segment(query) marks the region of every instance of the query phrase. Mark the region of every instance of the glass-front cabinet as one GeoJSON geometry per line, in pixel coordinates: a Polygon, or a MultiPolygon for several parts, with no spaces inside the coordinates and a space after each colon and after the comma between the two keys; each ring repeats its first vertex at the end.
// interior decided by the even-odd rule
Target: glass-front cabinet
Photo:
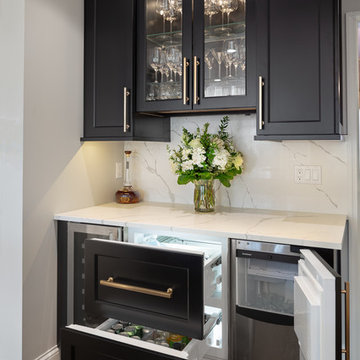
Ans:
{"type": "Polygon", "coordinates": [[[251,3],[243,0],[154,0],[140,0],[138,8],[138,32],[137,111],[166,112],[183,112],[205,110],[255,108],[256,99],[255,92],[255,62],[250,60],[254,55],[253,27],[251,3]]]}

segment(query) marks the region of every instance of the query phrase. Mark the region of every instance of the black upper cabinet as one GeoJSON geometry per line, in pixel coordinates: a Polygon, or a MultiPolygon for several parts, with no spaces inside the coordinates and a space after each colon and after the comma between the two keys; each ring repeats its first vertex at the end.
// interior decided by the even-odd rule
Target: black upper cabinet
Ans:
{"type": "Polygon", "coordinates": [[[84,84],[84,136],[81,140],[141,140],[170,141],[170,126],[168,118],[152,117],[135,114],[134,82],[135,36],[136,4],[135,0],[85,0],[85,17],[84,84]]]}
{"type": "Polygon", "coordinates": [[[255,33],[254,2],[250,0],[245,8],[245,2],[234,0],[224,3],[224,7],[214,6],[212,2],[185,0],[164,1],[160,0],[139,0],[137,13],[138,29],[137,42],[138,48],[137,75],[137,95],[136,110],[140,112],[157,112],[182,113],[210,111],[254,109],[256,105],[255,58],[255,33]]]}
{"type": "Polygon", "coordinates": [[[257,83],[258,89],[257,134],[256,139],[339,139],[341,130],[340,95],[340,79],[339,0],[255,0],[256,6],[257,48],[257,83]]]}

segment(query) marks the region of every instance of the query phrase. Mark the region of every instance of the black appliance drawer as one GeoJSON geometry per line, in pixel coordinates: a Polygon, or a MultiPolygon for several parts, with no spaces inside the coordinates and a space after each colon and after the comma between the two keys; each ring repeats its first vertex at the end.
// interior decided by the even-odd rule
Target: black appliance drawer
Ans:
{"type": "Polygon", "coordinates": [[[192,338],[201,339],[205,338],[204,329],[204,253],[192,251],[157,248],[120,242],[106,241],[95,239],[85,240],[85,307],[87,312],[95,315],[124,320],[180,334],[185,334],[192,338]]]}
{"type": "MultiPolygon", "coordinates": [[[[118,321],[113,319],[108,319],[96,328],[92,328],[81,325],[71,325],[61,330],[61,360],[103,360],[108,359],[117,360],[144,359],[149,360],[154,359],[158,360],[169,359],[177,360],[182,359],[201,360],[209,350],[205,340],[189,339],[190,341],[183,348],[178,350],[174,348],[164,346],[154,342],[149,342],[143,339],[123,336],[109,331],[118,321]]],[[[208,321],[207,326],[212,327],[211,321],[208,321]]]]}
{"type": "Polygon", "coordinates": [[[156,360],[166,360],[177,359],[179,358],[170,356],[146,349],[141,348],[124,343],[113,341],[109,339],[105,339],[92,334],[88,334],[74,330],[65,328],[61,330],[61,360],[133,360],[137,359],[156,360]]]}

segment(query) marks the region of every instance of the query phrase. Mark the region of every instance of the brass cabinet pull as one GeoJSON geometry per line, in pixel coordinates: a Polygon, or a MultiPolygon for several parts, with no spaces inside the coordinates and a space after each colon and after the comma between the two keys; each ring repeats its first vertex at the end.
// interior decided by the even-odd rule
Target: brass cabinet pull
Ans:
{"type": "Polygon", "coordinates": [[[189,63],[186,57],[184,57],[183,60],[183,104],[185,105],[188,103],[189,99],[189,98],[187,95],[187,68],[189,65],[189,63]]]}
{"type": "Polygon", "coordinates": [[[345,360],[350,360],[350,286],[349,282],[345,282],[345,289],[340,292],[345,295],[345,345],[345,349],[342,349],[342,353],[346,354],[345,355],[345,360]]]}
{"type": "Polygon", "coordinates": [[[127,123],[127,98],[130,94],[130,93],[127,88],[128,87],[124,87],[124,117],[123,121],[124,121],[123,125],[124,129],[123,128],[124,133],[126,133],[130,126],[127,123]]]}
{"type": "Polygon", "coordinates": [[[173,294],[173,289],[168,287],[167,291],[163,291],[145,288],[136,286],[130,285],[114,282],[114,279],[111,277],[109,277],[108,280],[100,280],[100,285],[128,291],[140,293],[155,296],[164,298],[171,299],[173,294]]]}
{"type": "Polygon", "coordinates": [[[262,130],[264,125],[263,116],[263,88],[264,84],[263,77],[261,76],[259,76],[258,81],[258,116],[259,126],[259,130],[262,130]]]}
{"type": "Polygon", "coordinates": [[[198,91],[198,74],[197,76],[198,67],[200,64],[199,59],[198,61],[197,56],[194,56],[194,94],[193,103],[196,104],[197,104],[199,100],[198,91]]]}

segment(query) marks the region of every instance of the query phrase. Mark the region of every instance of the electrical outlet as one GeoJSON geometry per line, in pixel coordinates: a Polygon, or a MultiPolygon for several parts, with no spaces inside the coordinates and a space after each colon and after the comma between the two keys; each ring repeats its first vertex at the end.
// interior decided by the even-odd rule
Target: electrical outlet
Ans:
{"type": "Polygon", "coordinates": [[[122,178],[122,163],[120,162],[116,162],[115,165],[116,165],[115,168],[115,178],[118,179],[122,178]]]}
{"type": "Polygon", "coordinates": [[[321,184],[321,167],[319,166],[295,166],[295,183],[306,184],[321,184]]]}

